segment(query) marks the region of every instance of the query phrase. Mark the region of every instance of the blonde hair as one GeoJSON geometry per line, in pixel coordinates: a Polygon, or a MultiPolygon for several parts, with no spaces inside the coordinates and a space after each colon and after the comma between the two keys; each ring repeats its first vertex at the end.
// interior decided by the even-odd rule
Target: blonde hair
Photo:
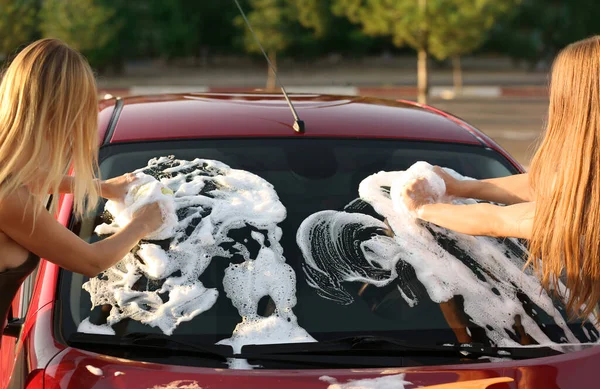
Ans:
{"type": "Polygon", "coordinates": [[[529,262],[539,274],[544,287],[560,292],[555,287],[563,276],[569,294],[559,293],[566,301],[568,311],[574,316],[585,317],[593,313],[600,299],[600,36],[595,36],[568,46],[559,53],[553,65],[550,92],[550,101],[546,133],[539,149],[533,159],[530,174],[531,184],[536,193],[536,210],[531,241],[529,262]]]}
{"type": "MultiPolygon", "coordinates": [[[[35,200],[33,206],[34,218],[43,208],[42,200],[50,193],[56,201],[59,197],[59,187],[62,177],[71,167],[75,175],[73,187],[75,212],[79,215],[96,205],[99,189],[96,182],[98,141],[97,128],[97,91],[94,75],[86,59],[79,53],[57,39],[43,39],[30,44],[17,55],[5,71],[0,86],[0,201],[24,186],[29,187],[35,200]]],[[[55,211],[55,204],[51,210],[55,211]]]]}

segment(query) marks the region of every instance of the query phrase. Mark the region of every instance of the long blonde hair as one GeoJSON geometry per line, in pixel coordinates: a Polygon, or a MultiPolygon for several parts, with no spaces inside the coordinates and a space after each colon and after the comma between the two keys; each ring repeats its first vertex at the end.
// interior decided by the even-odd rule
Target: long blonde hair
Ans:
{"type": "Polygon", "coordinates": [[[536,193],[536,210],[530,247],[530,262],[541,277],[543,286],[557,291],[556,286],[560,278],[564,278],[569,294],[560,294],[565,298],[568,311],[575,316],[585,317],[592,313],[600,300],[600,36],[595,36],[568,46],[559,53],[553,65],[550,90],[550,101],[546,133],[541,145],[533,159],[530,174],[531,185],[536,193]]]}
{"type": "Polygon", "coordinates": [[[84,57],[61,41],[54,39],[43,39],[30,44],[17,55],[5,71],[0,86],[0,201],[24,186],[31,188],[35,200],[33,205],[34,218],[43,209],[41,200],[49,194],[58,200],[60,179],[72,167],[75,175],[74,186],[75,211],[80,214],[96,205],[99,190],[96,183],[98,139],[97,130],[97,92],[94,74],[84,57]]]}

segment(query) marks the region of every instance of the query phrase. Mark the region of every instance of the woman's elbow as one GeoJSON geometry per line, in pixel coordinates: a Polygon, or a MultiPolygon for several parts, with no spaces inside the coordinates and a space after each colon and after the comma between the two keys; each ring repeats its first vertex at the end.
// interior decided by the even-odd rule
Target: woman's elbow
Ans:
{"type": "Polygon", "coordinates": [[[84,275],[90,278],[95,277],[109,268],[111,264],[107,264],[102,256],[94,256],[89,258],[81,272],[84,275]]]}

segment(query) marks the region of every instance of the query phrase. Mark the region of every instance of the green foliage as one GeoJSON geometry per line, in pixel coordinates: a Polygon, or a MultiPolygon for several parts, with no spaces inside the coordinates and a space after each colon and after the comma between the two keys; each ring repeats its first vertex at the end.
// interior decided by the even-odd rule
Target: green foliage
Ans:
{"type": "Polygon", "coordinates": [[[103,52],[115,38],[120,26],[114,23],[115,10],[97,0],[44,0],[40,13],[40,27],[43,36],[61,39],[74,48],[84,53],[92,64],[100,65],[108,59],[103,56],[103,52]]]}
{"type": "Polygon", "coordinates": [[[513,10],[513,18],[497,26],[492,32],[488,48],[507,54],[514,58],[528,60],[534,63],[542,59],[549,60],[562,48],[571,43],[589,36],[600,33],[600,28],[597,21],[600,17],[600,3],[596,0],[523,0],[521,5],[513,10]]]}
{"type": "Polygon", "coordinates": [[[36,16],[36,3],[32,0],[0,0],[0,54],[8,55],[11,54],[21,46],[29,42],[35,34],[36,16]]]}
{"type": "Polygon", "coordinates": [[[508,14],[513,7],[517,5],[519,0],[444,0],[431,2],[432,7],[428,9],[431,27],[431,34],[429,38],[429,52],[440,61],[452,56],[458,56],[470,53],[482,46],[486,40],[489,32],[499,19],[508,14]]]}
{"type": "Polygon", "coordinates": [[[509,11],[519,0],[427,0],[425,10],[421,9],[417,0],[335,0],[333,10],[336,14],[348,17],[350,21],[361,25],[365,34],[390,36],[397,47],[407,45],[417,50],[426,50],[439,59],[444,59],[450,56],[466,54],[474,50],[484,43],[487,33],[492,27],[498,18],[509,11]]]}
{"type": "Polygon", "coordinates": [[[181,57],[188,56],[195,52],[197,46],[200,45],[201,39],[199,32],[199,27],[202,21],[202,15],[206,2],[182,0],[173,0],[169,1],[155,1],[151,10],[151,16],[152,24],[151,28],[154,33],[154,42],[153,47],[157,49],[158,54],[168,58],[181,57]]]}
{"type": "Polygon", "coordinates": [[[295,8],[296,14],[299,22],[302,26],[312,30],[316,38],[321,38],[330,33],[334,24],[334,18],[331,9],[332,4],[331,0],[291,0],[291,2],[295,8]]]}
{"type": "MultiPolygon", "coordinates": [[[[294,41],[297,17],[295,13],[295,7],[286,0],[249,0],[251,11],[247,13],[248,20],[262,45],[267,52],[279,52],[284,50],[294,41]]],[[[234,24],[243,31],[244,37],[244,46],[247,51],[256,53],[261,52],[251,33],[245,24],[241,15],[234,18],[234,24]]]]}

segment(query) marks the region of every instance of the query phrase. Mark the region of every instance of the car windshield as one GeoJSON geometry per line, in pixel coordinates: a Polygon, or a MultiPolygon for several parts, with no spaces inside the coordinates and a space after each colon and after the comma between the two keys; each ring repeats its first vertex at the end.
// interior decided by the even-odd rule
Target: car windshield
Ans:
{"type": "MultiPolygon", "coordinates": [[[[543,292],[534,276],[522,270],[527,255],[524,246],[518,240],[465,237],[432,225],[406,220],[406,232],[397,226],[392,230],[382,202],[390,201],[391,172],[404,171],[420,160],[447,168],[476,179],[500,177],[517,173],[516,169],[497,152],[480,146],[394,140],[288,138],[282,139],[187,140],[109,145],[100,150],[100,171],[104,179],[140,170],[164,182],[174,193],[179,230],[172,238],[141,242],[126,259],[95,279],[62,270],[60,282],[60,333],[66,339],[79,332],[123,336],[134,333],[165,334],[173,339],[190,339],[199,344],[227,344],[238,350],[245,344],[258,344],[326,341],[351,336],[376,335],[420,343],[438,344],[477,343],[493,346],[594,342],[599,334],[592,325],[568,321],[562,303],[543,292]]],[[[96,233],[112,221],[101,203],[96,213],[72,222],[72,230],[91,243],[103,238],[96,233]]]]}

